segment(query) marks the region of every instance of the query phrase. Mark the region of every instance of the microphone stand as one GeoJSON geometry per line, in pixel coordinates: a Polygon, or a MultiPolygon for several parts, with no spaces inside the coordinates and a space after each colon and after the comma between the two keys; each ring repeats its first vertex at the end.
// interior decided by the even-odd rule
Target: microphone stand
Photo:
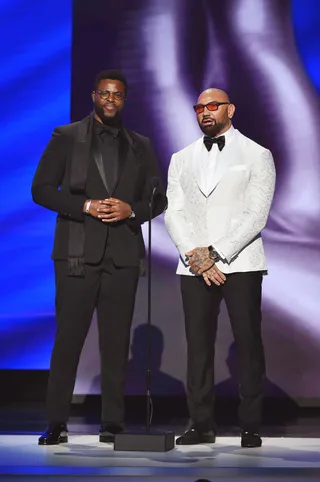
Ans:
{"type": "Polygon", "coordinates": [[[150,413],[152,404],[151,393],[151,330],[152,286],[152,248],[152,223],[153,205],[154,195],[157,189],[157,185],[155,185],[152,190],[149,206],[148,234],[148,263],[147,298],[147,361],[146,384],[146,429],[147,433],[150,433],[151,421],[151,413],[150,413]]]}
{"type": "Polygon", "coordinates": [[[147,348],[146,387],[146,427],[144,432],[124,432],[115,435],[114,451],[146,451],[165,452],[173,449],[175,445],[174,432],[160,432],[151,431],[151,408],[152,404],[151,393],[151,335],[152,305],[152,223],[154,198],[159,182],[159,178],[152,178],[151,183],[152,190],[149,202],[148,237],[148,260],[147,264],[148,268],[147,293],[147,348]]]}

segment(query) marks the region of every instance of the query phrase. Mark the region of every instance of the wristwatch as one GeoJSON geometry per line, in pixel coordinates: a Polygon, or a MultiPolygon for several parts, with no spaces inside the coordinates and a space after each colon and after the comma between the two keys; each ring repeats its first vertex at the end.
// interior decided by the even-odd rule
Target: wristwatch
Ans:
{"type": "Polygon", "coordinates": [[[86,202],[85,212],[86,214],[90,214],[90,207],[92,200],[90,199],[89,198],[86,202]]]}
{"type": "Polygon", "coordinates": [[[128,218],[129,219],[134,219],[135,217],[135,213],[131,208],[131,212],[128,218]]]}
{"type": "Polygon", "coordinates": [[[221,260],[219,253],[216,251],[212,245],[211,245],[209,246],[208,247],[210,260],[211,258],[215,263],[221,260]]]}

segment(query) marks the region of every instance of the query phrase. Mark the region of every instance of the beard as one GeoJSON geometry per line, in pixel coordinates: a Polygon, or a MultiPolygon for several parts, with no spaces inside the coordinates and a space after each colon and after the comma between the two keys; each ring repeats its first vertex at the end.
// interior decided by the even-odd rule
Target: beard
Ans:
{"type": "Polygon", "coordinates": [[[221,131],[223,131],[227,125],[228,124],[228,120],[224,122],[217,122],[213,125],[207,126],[199,122],[199,124],[200,128],[204,134],[208,136],[213,138],[219,135],[221,131]]]}
{"type": "Polygon", "coordinates": [[[118,110],[111,116],[106,116],[104,113],[103,107],[101,106],[95,105],[94,108],[95,112],[99,117],[101,120],[103,124],[110,126],[117,126],[121,123],[120,114],[118,110]]]}

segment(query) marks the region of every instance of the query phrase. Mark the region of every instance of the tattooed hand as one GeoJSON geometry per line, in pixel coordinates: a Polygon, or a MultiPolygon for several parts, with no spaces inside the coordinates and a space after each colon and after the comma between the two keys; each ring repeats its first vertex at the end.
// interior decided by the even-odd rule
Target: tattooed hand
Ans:
{"type": "Polygon", "coordinates": [[[200,247],[202,248],[197,248],[187,253],[186,254],[187,260],[190,267],[190,271],[194,274],[199,275],[211,268],[214,264],[214,262],[209,256],[209,250],[205,247],[200,247]]]}
{"type": "Polygon", "coordinates": [[[211,286],[211,281],[219,287],[222,283],[223,285],[226,280],[226,276],[214,265],[208,270],[202,274],[204,280],[208,286],[211,286]]]}

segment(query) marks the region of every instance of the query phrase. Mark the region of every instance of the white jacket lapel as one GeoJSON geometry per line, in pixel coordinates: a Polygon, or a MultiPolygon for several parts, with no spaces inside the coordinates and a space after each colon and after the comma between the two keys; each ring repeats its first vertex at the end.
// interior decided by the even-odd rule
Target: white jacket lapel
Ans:
{"type": "Polygon", "coordinates": [[[226,140],[226,145],[223,150],[218,153],[213,177],[212,178],[212,185],[208,196],[211,195],[221,180],[228,169],[234,157],[235,152],[233,144],[231,148],[231,144],[235,143],[236,135],[236,131],[234,131],[231,137],[226,140]]]}
{"type": "Polygon", "coordinates": [[[227,155],[226,156],[225,149],[224,149],[218,154],[215,167],[214,174],[212,177],[212,183],[211,188],[208,194],[208,197],[213,192],[223,177],[228,168],[231,161],[231,157],[227,155]]]}
{"type": "Polygon", "coordinates": [[[202,180],[203,176],[201,174],[201,162],[203,138],[201,137],[199,140],[194,143],[192,155],[192,159],[193,171],[195,179],[199,189],[203,195],[207,195],[205,193],[205,186],[202,186],[202,180]]]}

